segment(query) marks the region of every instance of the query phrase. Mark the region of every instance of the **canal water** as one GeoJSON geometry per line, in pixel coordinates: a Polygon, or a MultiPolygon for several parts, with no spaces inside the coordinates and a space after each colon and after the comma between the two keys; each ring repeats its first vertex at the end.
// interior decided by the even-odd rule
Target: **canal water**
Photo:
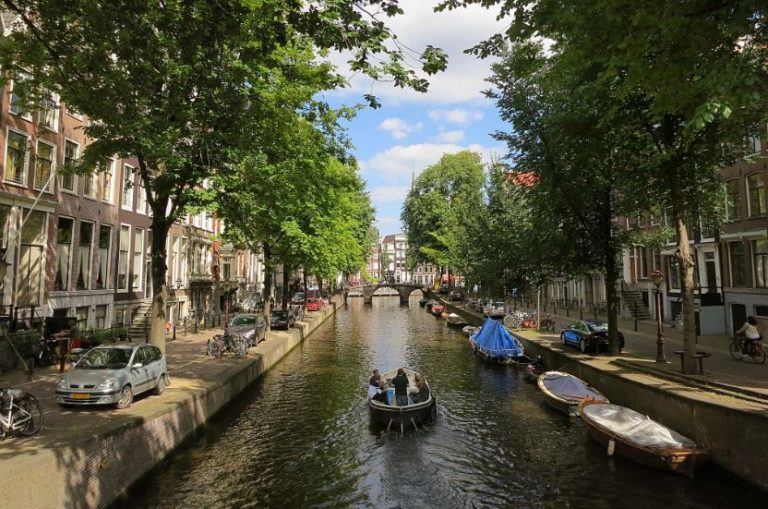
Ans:
{"type": "Polygon", "coordinates": [[[117,507],[178,508],[223,508],[236,507],[273,508],[592,508],[768,508],[768,495],[740,484],[720,468],[706,466],[694,480],[640,466],[618,458],[609,458],[602,447],[588,438],[583,425],[546,407],[536,386],[525,381],[521,369],[486,365],[474,358],[465,337],[428,313],[412,298],[409,306],[401,306],[397,297],[376,297],[371,307],[354,298],[222,413],[207,428],[131,491],[117,507]],[[438,400],[438,417],[434,424],[417,432],[382,432],[371,427],[365,396],[367,381],[374,366],[382,371],[405,365],[423,372],[438,400]]]}

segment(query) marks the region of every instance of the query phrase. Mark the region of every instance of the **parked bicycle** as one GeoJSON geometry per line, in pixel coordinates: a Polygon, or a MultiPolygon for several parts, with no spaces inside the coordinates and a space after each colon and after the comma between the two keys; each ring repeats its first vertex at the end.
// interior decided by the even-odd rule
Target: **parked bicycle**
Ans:
{"type": "Polygon", "coordinates": [[[744,336],[741,334],[737,334],[731,342],[729,346],[729,351],[732,357],[736,360],[742,360],[744,356],[749,356],[755,363],[762,364],[766,363],[766,353],[761,340],[754,340],[746,341],[744,336]]]}
{"type": "Polygon", "coordinates": [[[520,328],[523,324],[524,321],[529,319],[529,314],[522,311],[516,311],[512,313],[509,313],[504,317],[503,322],[506,327],[511,329],[520,328]]]}
{"type": "Polygon", "coordinates": [[[544,313],[540,321],[539,326],[539,330],[548,330],[552,332],[555,332],[556,325],[553,317],[549,313],[544,313]]]}
{"type": "Polygon", "coordinates": [[[39,402],[33,395],[21,390],[8,388],[9,389],[0,389],[0,438],[4,438],[9,435],[15,435],[30,436],[39,432],[43,424],[43,413],[42,408],[39,402]]]}
{"type": "Polygon", "coordinates": [[[244,357],[247,353],[250,346],[247,339],[238,335],[216,335],[209,339],[207,343],[207,348],[206,352],[209,357],[218,358],[222,358],[227,353],[231,353],[238,358],[244,357]]]}

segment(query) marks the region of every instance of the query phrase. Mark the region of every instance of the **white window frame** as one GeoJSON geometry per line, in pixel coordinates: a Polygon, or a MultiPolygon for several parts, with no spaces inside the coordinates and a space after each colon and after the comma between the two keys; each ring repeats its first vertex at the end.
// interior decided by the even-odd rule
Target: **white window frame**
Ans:
{"type": "Polygon", "coordinates": [[[118,255],[117,259],[118,263],[115,283],[117,292],[126,293],[130,291],[130,287],[129,283],[130,279],[130,262],[132,258],[131,242],[132,236],[132,230],[130,224],[121,223],[119,227],[118,246],[118,255]],[[121,245],[123,230],[127,230],[128,242],[126,253],[125,287],[120,287],[120,270],[122,259],[122,247],[121,245]]]}
{"type": "Polygon", "coordinates": [[[92,270],[94,258],[94,238],[97,231],[96,227],[96,223],[92,221],[80,220],[78,223],[77,235],[78,234],[77,250],[78,264],[78,275],[82,270],[85,281],[84,280],[85,288],[79,288],[77,282],[77,278],[75,278],[75,288],[79,291],[89,290],[93,288],[93,272],[92,270]],[[89,224],[91,227],[91,238],[90,243],[88,246],[88,266],[84,272],[82,269],[82,258],[80,252],[80,248],[83,247],[81,237],[83,224],[89,224]]]}
{"type": "Polygon", "coordinates": [[[133,210],[135,189],[135,167],[124,163],[123,165],[121,177],[121,208],[125,210],[133,210]],[[130,184],[130,190],[128,193],[127,184],[130,184]]]}
{"type": "Polygon", "coordinates": [[[144,256],[146,236],[144,228],[138,227],[134,227],[133,232],[133,249],[131,259],[133,263],[133,280],[132,278],[130,289],[136,291],[141,291],[144,287],[144,256]],[[134,287],[133,283],[138,280],[138,285],[134,287]],[[137,250],[137,245],[140,236],[140,245],[137,250]]]}
{"type": "Polygon", "coordinates": [[[44,190],[45,192],[52,193],[54,188],[53,184],[55,179],[51,178],[56,172],[57,152],[57,148],[55,144],[39,139],[38,138],[35,153],[35,162],[33,176],[33,188],[36,190],[44,190]],[[50,167],[48,177],[45,182],[37,182],[37,162],[40,144],[49,146],[51,148],[50,167]],[[47,184],[47,187],[42,187],[47,184]]]}
{"type": "Polygon", "coordinates": [[[38,110],[38,126],[55,133],[59,131],[60,122],[59,121],[61,102],[60,104],[60,96],[57,94],[52,92],[48,92],[48,96],[53,101],[53,126],[42,123],[45,113],[50,110],[42,109],[38,110]]]}
{"type": "MultiPolygon", "coordinates": [[[[75,146],[75,162],[79,160],[81,144],[78,142],[66,137],[64,139],[64,148],[62,151],[62,165],[66,167],[66,153],[67,145],[70,144],[75,146]]],[[[60,173],[60,188],[62,192],[76,195],[78,191],[78,175],[74,174],[68,175],[72,177],[72,189],[68,189],[64,187],[64,175],[60,173]]]]}
{"type": "Polygon", "coordinates": [[[765,175],[760,171],[755,171],[745,175],[745,181],[747,205],[747,218],[764,216],[768,212],[764,209],[768,208],[768,201],[765,197],[766,183],[765,175]],[[763,182],[762,186],[763,200],[763,204],[764,210],[758,213],[753,213],[753,206],[751,198],[752,191],[752,187],[750,183],[750,177],[755,175],[761,175],[763,182]]]}
{"type": "Polygon", "coordinates": [[[139,176],[138,180],[139,182],[138,187],[138,191],[136,212],[141,214],[148,215],[148,209],[147,190],[144,185],[143,179],[139,176]]]}
{"type": "Polygon", "coordinates": [[[29,169],[30,153],[30,140],[31,138],[29,134],[14,129],[6,128],[6,133],[3,160],[3,182],[10,185],[26,187],[29,169]],[[25,144],[24,161],[21,173],[21,181],[19,182],[6,178],[6,174],[8,157],[8,144],[11,133],[24,137],[26,139],[25,144]]]}
{"type": "Polygon", "coordinates": [[[106,203],[113,203],[114,197],[115,163],[115,159],[109,159],[107,163],[107,167],[102,174],[100,179],[101,183],[99,195],[100,200],[106,203]],[[107,176],[109,176],[109,181],[107,186],[107,176]]]}
{"type": "Polygon", "coordinates": [[[106,252],[106,264],[103,285],[100,289],[110,289],[110,279],[111,271],[110,273],[112,250],[112,243],[114,231],[114,227],[112,225],[105,223],[99,224],[96,236],[96,241],[97,251],[99,255],[97,274],[97,280],[103,263],[100,243],[101,237],[101,232],[102,228],[108,228],[109,230],[108,246],[106,252]]]}
{"type": "MultiPolygon", "coordinates": [[[[13,79],[9,83],[9,106],[8,110],[10,114],[17,116],[21,118],[30,122],[32,121],[32,115],[31,111],[25,110],[21,108],[15,108],[14,101],[14,91],[15,85],[17,80],[13,79]]],[[[19,75],[25,77],[30,80],[32,79],[31,75],[24,72],[20,72],[19,75]]]]}

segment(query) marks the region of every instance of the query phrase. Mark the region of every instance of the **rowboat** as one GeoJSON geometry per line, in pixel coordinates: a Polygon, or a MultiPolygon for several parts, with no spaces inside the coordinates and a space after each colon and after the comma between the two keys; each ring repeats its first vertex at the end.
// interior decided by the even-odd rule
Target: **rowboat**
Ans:
{"type": "Polygon", "coordinates": [[[519,365],[523,366],[535,363],[537,360],[529,357],[524,354],[524,346],[515,338],[497,321],[490,318],[487,318],[478,332],[473,333],[469,337],[469,341],[472,346],[474,351],[483,361],[507,365],[519,365]]]}
{"type": "MultiPolygon", "coordinates": [[[[401,406],[397,405],[394,396],[394,387],[387,389],[387,401],[380,401],[376,399],[368,399],[372,421],[382,426],[386,426],[388,431],[391,427],[400,428],[401,434],[405,428],[411,428],[418,429],[419,425],[433,421],[436,416],[436,400],[430,388],[428,397],[426,401],[401,406]]],[[[415,379],[420,373],[408,368],[403,368],[409,381],[409,387],[416,387],[415,379]]],[[[397,375],[397,368],[381,374],[381,379],[387,383],[397,375]]]]}
{"type": "Polygon", "coordinates": [[[419,302],[420,307],[425,307],[426,303],[430,301],[431,300],[427,297],[422,297],[424,298],[419,299],[418,304],[419,302]]]}
{"type": "Polygon", "coordinates": [[[438,302],[437,302],[433,304],[430,312],[436,317],[440,317],[445,309],[445,307],[442,303],[438,302]]]}
{"type": "Polygon", "coordinates": [[[579,405],[579,412],[590,436],[606,447],[609,455],[618,455],[644,465],[682,474],[692,478],[695,470],[709,459],[709,454],[690,439],[676,432],[640,413],[628,408],[604,402],[585,400],[579,405]]]}
{"type": "Polygon", "coordinates": [[[473,325],[468,325],[462,328],[463,335],[464,334],[469,337],[470,336],[480,331],[480,327],[472,326],[473,325]]]}
{"type": "Polygon", "coordinates": [[[446,322],[448,326],[455,327],[459,328],[468,325],[467,320],[463,317],[455,313],[449,313],[446,317],[446,322]]]}
{"type": "Polygon", "coordinates": [[[548,371],[537,377],[537,383],[545,397],[545,401],[551,406],[557,410],[564,413],[569,416],[578,417],[578,407],[580,403],[586,399],[608,402],[608,399],[595,389],[582,380],[568,373],[557,371],[548,371]]]}

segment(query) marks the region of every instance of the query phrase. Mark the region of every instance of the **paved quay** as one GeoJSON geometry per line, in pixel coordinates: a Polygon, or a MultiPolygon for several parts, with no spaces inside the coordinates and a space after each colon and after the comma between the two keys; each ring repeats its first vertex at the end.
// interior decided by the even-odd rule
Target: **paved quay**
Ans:
{"type": "MultiPolygon", "coordinates": [[[[561,344],[558,332],[539,332],[533,329],[516,329],[512,331],[523,343],[529,356],[542,355],[546,369],[567,371],[591,383],[615,403],[640,411],[690,437],[709,449],[715,462],[740,477],[768,491],[768,443],[763,438],[768,427],[768,363],[759,365],[747,358],[741,361],[734,360],[728,352],[729,336],[700,336],[697,340],[697,349],[712,354],[704,360],[704,375],[686,375],[682,373],[679,357],[672,352],[684,349],[681,332],[669,327],[663,330],[667,363],[656,363],[657,339],[655,322],[638,322],[636,332],[634,320],[621,319],[618,326],[625,336],[625,349],[620,356],[581,354],[577,349],[561,344]]],[[[580,313],[571,311],[570,316],[555,314],[556,331],[579,319],[580,313]]],[[[449,302],[449,306],[458,310],[476,324],[484,320],[480,314],[449,302]]],[[[583,318],[594,318],[585,313],[583,318]]]]}
{"type": "Polygon", "coordinates": [[[338,302],[333,302],[320,312],[310,312],[292,331],[269,331],[266,340],[250,350],[246,358],[213,359],[206,356],[206,343],[209,338],[222,332],[223,328],[213,328],[186,335],[178,335],[176,340],[167,343],[166,357],[171,384],[161,396],[139,395],[130,408],[120,410],[107,407],[61,408],[55,403],[54,393],[59,374],[57,368],[36,369],[31,382],[21,370],[0,374],[0,387],[21,388],[35,395],[41,402],[45,416],[43,430],[34,437],[12,437],[0,442],[0,507],[4,509],[25,508],[90,508],[106,506],[155,466],[186,438],[309,335],[327,318],[333,315],[338,302]]]}

